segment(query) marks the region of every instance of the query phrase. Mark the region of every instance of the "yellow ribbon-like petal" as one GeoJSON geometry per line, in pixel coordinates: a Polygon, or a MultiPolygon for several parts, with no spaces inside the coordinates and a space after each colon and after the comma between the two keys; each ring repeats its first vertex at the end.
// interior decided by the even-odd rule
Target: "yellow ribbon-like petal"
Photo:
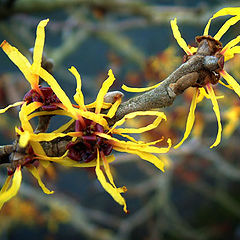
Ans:
{"type": "MultiPolygon", "coordinates": [[[[109,109],[112,105],[112,103],[107,103],[103,102],[102,109],[109,109]]],[[[86,105],[86,107],[87,109],[96,108],[96,101],[93,101],[95,102],[86,105]]]]}
{"type": "Polygon", "coordinates": [[[240,35],[238,36],[227,43],[221,51],[221,52],[225,57],[225,53],[226,55],[227,60],[229,60],[231,56],[234,56],[231,54],[229,54],[229,52],[231,53],[231,48],[232,48],[237,44],[240,42],[240,35]]]}
{"type": "Polygon", "coordinates": [[[35,112],[31,114],[26,118],[29,120],[30,120],[35,117],[50,115],[56,115],[67,116],[71,118],[74,118],[74,116],[70,113],[65,110],[56,110],[52,111],[43,111],[35,112]]]}
{"type": "Polygon", "coordinates": [[[13,107],[19,106],[23,104],[25,102],[21,101],[20,102],[16,102],[16,103],[10,105],[3,109],[0,109],[0,114],[5,112],[9,109],[13,107]]]}
{"type": "Polygon", "coordinates": [[[227,82],[233,89],[237,94],[240,98],[240,86],[235,79],[224,70],[220,71],[220,74],[227,82]]]}
{"type": "Polygon", "coordinates": [[[217,100],[215,94],[211,85],[212,84],[207,84],[206,87],[212,102],[213,108],[214,111],[217,119],[218,125],[218,131],[217,136],[215,142],[209,147],[212,148],[216,146],[220,143],[221,139],[222,125],[221,126],[220,112],[217,100]]]}
{"type": "Polygon", "coordinates": [[[17,194],[20,188],[21,183],[22,179],[21,167],[18,167],[15,171],[14,176],[13,174],[12,184],[7,190],[0,194],[0,210],[3,205],[3,204],[9,200],[17,194]]]}
{"type": "MultiPolygon", "coordinates": [[[[114,182],[113,177],[111,173],[110,166],[108,161],[104,154],[101,154],[100,152],[100,156],[102,160],[105,172],[109,181],[113,186],[119,193],[123,193],[127,191],[127,188],[125,186],[121,187],[118,188],[118,186],[117,188],[114,182]]],[[[114,157],[113,154],[112,156],[114,157]]]]}
{"type": "Polygon", "coordinates": [[[151,130],[155,128],[159,125],[162,120],[162,119],[166,120],[166,116],[163,112],[153,111],[139,111],[131,113],[125,115],[122,119],[118,121],[113,125],[109,131],[110,132],[111,132],[118,126],[122,125],[127,119],[131,119],[136,117],[137,116],[154,116],[158,117],[154,120],[154,122],[144,127],[136,128],[119,128],[114,131],[117,133],[142,133],[151,130]]]}
{"type": "Polygon", "coordinates": [[[159,169],[164,172],[164,167],[165,165],[163,161],[162,161],[156,156],[155,155],[148,152],[141,151],[139,148],[139,150],[133,149],[129,149],[123,148],[120,146],[116,147],[114,147],[114,150],[121,152],[126,152],[131,154],[135,154],[139,156],[142,159],[147,161],[151,163],[159,169]]]}
{"type": "Polygon", "coordinates": [[[151,90],[155,88],[156,88],[162,84],[162,82],[159,83],[149,87],[139,88],[129,87],[124,84],[122,85],[122,89],[129,92],[143,92],[151,90]]]}
{"type": "Polygon", "coordinates": [[[77,86],[75,96],[74,94],[74,99],[77,104],[78,104],[81,109],[86,110],[86,107],[84,103],[84,98],[81,88],[82,86],[81,79],[80,75],[77,70],[73,65],[69,70],[75,77],[77,82],[77,86]]]}
{"type": "Polygon", "coordinates": [[[68,122],[57,129],[52,132],[54,133],[59,133],[63,132],[69,128],[74,122],[76,120],[72,119],[69,121],[68,122]]]}
{"type": "Polygon", "coordinates": [[[27,105],[26,101],[22,106],[20,111],[19,114],[19,119],[20,119],[23,130],[26,131],[33,132],[32,126],[31,125],[27,117],[29,114],[33,112],[37,109],[42,106],[42,103],[38,102],[33,102],[27,105]]]}
{"type": "Polygon", "coordinates": [[[97,157],[97,164],[95,170],[97,177],[97,178],[101,184],[104,189],[108,192],[117,203],[123,206],[123,210],[127,213],[127,208],[125,199],[123,198],[117,189],[112,186],[109,182],[107,182],[105,177],[101,169],[100,168],[100,161],[99,152],[98,150],[97,157]]]}
{"type": "Polygon", "coordinates": [[[31,65],[26,57],[21,54],[18,50],[18,49],[10,45],[7,41],[3,41],[0,47],[2,47],[3,51],[7,54],[10,59],[19,69],[23,74],[28,82],[30,83],[32,88],[34,89],[38,89],[38,77],[34,74],[31,73],[30,68],[31,65]]]}
{"type": "Polygon", "coordinates": [[[240,52],[240,46],[234,46],[231,48],[227,48],[225,52],[224,53],[224,60],[225,62],[233,58],[235,54],[239,54],[240,52]]]}
{"type": "Polygon", "coordinates": [[[101,89],[100,89],[96,99],[96,106],[95,113],[98,114],[101,112],[102,106],[104,101],[104,97],[115,80],[115,78],[111,69],[110,69],[108,73],[108,77],[103,83],[101,89]]]}
{"type": "Polygon", "coordinates": [[[178,28],[177,24],[177,20],[175,17],[175,19],[170,21],[172,30],[174,37],[178,43],[181,48],[189,55],[192,55],[192,53],[184,39],[181,36],[181,34],[178,28]]]}
{"type": "Polygon", "coordinates": [[[227,88],[231,90],[233,90],[233,89],[230,85],[226,84],[220,80],[219,79],[219,83],[227,88]]]}
{"type": "Polygon", "coordinates": [[[54,132],[52,133],[40,133],[36,134],[34,133],[30,133],[27,131],[23,132],[17,128],[15,128],[16,132],[20,135],[20,139],[19,142],[20,146],[25,146],[28,144],[24,145],[20,142],[23,141],[23,142],[27,141],[28,142],[30,140],[36,142],[47,141],[51,141],[57,138],[62,137],[70,136],[74,137],[78,137],[82,136],[82,134],[81,132],[77,132],[59,133],[54,132]]]}
{"type": "Polygon", "coordinates": [[[10,182],[12,178],[12,176],[8,176],[0,192],[0,195],[5,192],[6,192],[10,184],[10,182]]]}
{"type": "Polygon", "coordinates": [[[195,121],[195,111],[197,103],[197,101],[198,89],[196,88],[194,92],[193,98],[191,104],[190,109],[187,120],[186,125],[186,129],[182,140],[175,146],[173,147],[176,149],[182,145],[182,144],[187,138],[190,134],[194,123],[195,121]]]}
{"type": "Polygon", "coordinates": [[[53,194],[54,192],[55,191],[51,191],[48,189],[46,187],[42,181],[39,174],[37,169],[32,165],[28,165],[30,166],[27,166],[28,171],[37,179],[39,185],[42,189],[44,193],[49,194],[53,194]]]}
{"type": "Polygon", "coordinates": [[[219,30],[214,37],[214,39],[219,40],[230,27],[235,24],[240,20],[240,13],[239,11],[239,15],[231,18],[224,23],[224,24],[219,30]]]}
{"type": "MultiPolygon", "coordinates": [[[[64,166],[69,167],[78,167],[82,168],[91,167],[95,167],[96,165],[96,159],[93,160],[93,161],[86,163],[82,162],[78,162],[71,159],[67,157],[68,151],[66,151],[65,154],[60,157],[49,157],[45,155],[38,154],[36,158],[39,159],[41,159],[43,161],[48,161],[55,162],[64,166]]],[[[106,157],[107,161],[110,163],[115,160],[114,156],[112,155],[106,157]]]]}
{"type": "Polygon", "coordinates": [[[204,34],[205,36],[209,34],[208,31],[209,33],[209,28],[212,20],[218,17],[228,15],[240,15],[240,8],[238,7],[231,7],[227,8],[224,8],[220,10],[213,15],[214,16],[210,18],[204,30],[203,36],[204,34]]]}
{"type": "MultiPolygon", "coordinates": [[[[47,20],[42,20],[38,25],[36,33],[36,37],[35,44],[33,52],[33,63],[30,69],[33,74],[39,75],[40,70],[41,66],[42,58],[43,54],[43,50],[45,39],[45,28],[49,20],[50,19],[45,19],[47,20]]],[[[39,77],[38,75],[37,77],[39,77]]]]}
{"type": "Polygon", "coordinates": [[[169,138],[167,141],[169,146],[166,148],[160,148],[153,146],[146,145],[145,143],[140,142],[135,142],[119,140],[107,134],[103,133],[97,133],[98,136],[108,139],[111,144],[112,144],[114,149],[116,148],[114,147],[120,147],[126,149],[139,150],[144,152],[159,153],[164,153],[168,152],[170,147],[171,147],[171,141],[169,138]]]}
{"type": "Polygon", "coordinates": [[[112,105],[107,114],[108,119],[109,118],[112,118],[115,114],[118,108],[121,103],[122,99],[120,98],[118,98],[112,105]]]}
{"type": "Polygon", "coordinates": [[[78,119],[76,112],[71,102],[64,91],[62,89],[52,75],[45,70],[46,69],[41,68],[40,71],[40,77],[46,81],[52,89],[56,95],[62,103],[67,109],[74,117],[76,119],[78,119]]]}
{"type": "Polygon", "coordinates": [[[106,129],[109,129],[108,124],[105,118],[104,119],[104,115],[99,113],[100,114],[97,114],[93,112],[87,111],[83,111],[79,109],[76,109],[76,111],[79,115],[83,117],[91,120],[95,122],[100,124],[101,125],[106,129]]]}

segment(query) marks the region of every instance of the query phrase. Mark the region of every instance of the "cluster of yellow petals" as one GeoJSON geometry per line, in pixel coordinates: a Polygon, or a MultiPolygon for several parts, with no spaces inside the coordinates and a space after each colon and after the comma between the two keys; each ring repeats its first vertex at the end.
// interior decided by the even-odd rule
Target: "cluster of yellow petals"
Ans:
{"type": "MultiPolygon", "coordinates": [[[[206,89],[208,93],[202,88],[196,88],[191,104],[189,113],[186,124],[186,128],[183,139],[173,148],[178,148],[185,140],[190,134],[195,120],[195,111],[197,103],[203,99],[204,97],[211,100],[213,106],[213,110],[216,116],[218,125],[218,131],[217,136],[215,142],[211,146],[211,148],[216,146],[220,143],[221,139],[222,128],[219,108],[217,100],[222,97],[216,97],[213,89],[210,83],[206,85],[206,89]],[[196,99],[196,95],[198,95],[199,100],[196,99]]],[[[209,29],[211,21],[216,18],[221,16],[230,15],[234,15],[230,19],[226,21],[216,34],[214,35],[214,39],[219,40],[230,27],[235,24],[240,20],[240,8],[224,8],[215,13],[212,18],[210,18],[205,28],[203,35],[208,36],[209,29]]],[[[175,37],[180,47],[189,55],[194,54],[198,49],[187,45],[184,39],[182,38],[178,28],[176,19],[171,21],[171,25],[174,37],[175,37]]],[[[235,53],[240,53],[240,46],[236,46],[240,41],[240,35],[225,45],[221,52],[224,57],[225,62],[230,59],[233,58],[235,53]]],[[[227,81],[228,85],[223,83],[221,80],[219,83],[233,90],[240,96],[240,86],[234,78],[228,74],[225,70],[221,70],[220,75],[227,81]]]]}
{"type": "MultiPolygon", "coordinates": [[[[216,146],[220,143],[221,139],[222,128],[219,108],[217,100],[218,99],[222,98],[222,96],[218,96],[216,97],[213,89],[210,83],[206,87],[207,93],[204,88],[195,88],[195,91],[192,100],[189,113],[187,119],[186,125],[186,129],[184,135],[182,139],[178,144],[174,146],[175,149],[181,146],[183,142],[187,139],[190,134],[194,124],[195,120],[195,111],[197,103],[203,100],[204,97],[211,100],[216,117],[217,118],[218,128],[217,136],[215,142],[211,146],[211,148],[216,146]]],[[[208,36],[209,32],[210,25],[212,20],[218,17],[232,15],[233,17],[226,21],[223,25],[214,36],[214,39],[219,40],[231,26],[237,23],[240,19],[240,7],[231,7],[229,8],[224,8],[220,10],[211,17],[208,22],[204,30],[203,36],[208,36]]],[[[187,55],[192,55],[198,51],[196,47],[189,46],[186,42],[182,37],[177,24],[177,20],[176,18],[170,22],[174,38],[175,38],[180,47],[184,50],[187,55]]],[[[235,53],[240,53],[240,46],[236,46],[240,41],[240,36],[238,36],[225,45],[221,52],[224,57],[225,62],[234,57],[235,53]]],[[[228,88],[235,91],[240,97],[240,86],[235,79],[224,70],[220,70],[220,75],[225,79],[228,84],[223,83],[220,79],[219,83],[228,88]]],[[[130,92],[141,92],[150,90],[155,88],[159,86],[161,82],[155,85],[145,88],[136,88],[128,87],[125,85],[122,86],[123,89],[130,92]]]]}
{"type": "MultiPolygon", "coordinates": [[[[40,22],[37,28],[36,39],[33,54],[33,62],[32,64],[14,47],[5,41],[1,45],[3,50],[20,70],[30,84],[32,88],[42,94],[38,86],[39,78],[43,79],[52,89],[61,102],[59,105],[60,110],[50,111],[35,111],[43,105],[39,102],[33,102],[28,104],[25,102],[18,102],[0,110],[0,114],[12,107],[22,105],[19,114],[22,130],[16,128],[16,133],[20,135],[19,141],[20,147],[26,147],[28,143],[32,147],[36,157],[45,168],[51,161],[65,166],[78,167],[95,167],[96,176],[103,187],[112,197],[116,202],[123,206],[124,211],[127,212],[127,208],[125,200],[121,194],[127,191],[126,187],[116,187],[110,169],[109,163],[115,160],[114,155],[105,156],[97,149],[97,158],[92,161],[87,163],[75,161],[67,157],[68,149],[62,157],[48,157],[45,153],[40,143],[42,141],[50,141],[59,137],[71,136],[73,141],[82,136],[82,132],[73,132],[63,133],[75,120],[83,121],[84,117],[104,127],[106,133],[95,133],[100,137],[107,139],[116,151],[134,154],[151,163],[164,172],[164,162],[154,154],[164,153],[168,152],[171,146],[171,140],[167,139],[168,147],[160,148],[153,146],[161,140],[149,143],[136,140],[126,133],[141,133],[156,128],[162,120],[166,120],[164,113],[156,111],[143,111],[128,114],[122,119],[115,123],[113,127],[109,126],[105,118],[112,118],[115,114],[121,102],[121,98],[116,100],[113,104],[105,103],[104,97],[115,80],[112,70],[109,70],[108,77],[104,82],[97,96],[96,101],[89,105],[85,105],[84,98],[81,88],[82,87],[81,78],[76,68],[72,66],[69,70],[76,79],[77,85],[74,99],[77,105],[73,105],[64,91],[59,85],[53,76],[41,67],[42,57],[45,38],[45,28],[49,20],[47,19],[40,22]],[[35,117],[45,115],[52,115],[63,115],[71,117],[70,121],[54,131],[49,133],[34,133],[30,120],[35,117]],[[137,129],[133,128],[117,128],[125,123],[126,119],[132,119],[141,115],[154,116],[157,118],[151,124],[137,129]],[[127,139],[126,141],[115,138],[114,135],[119,135],[127,139]],[[107,113],[102,113],[101,109],[108,109],[107,113]],[[102,164],[104,168],[105,175],[100,167],[102,164]],[[95,112],[91,112],[90,108],[95,108],[95,112]]],[[[9,187],[11,176],[7,178],[6,182],[0,193],[0,207],[18,192],[21,182],[21,166],[19,166],[14,173],[11,187],[9,187]]],[[[48,190],[42,182],[37,168],[32,165],[25,166],[37,180],[44,192],[52,195],[53,191],[48,190]]]]}

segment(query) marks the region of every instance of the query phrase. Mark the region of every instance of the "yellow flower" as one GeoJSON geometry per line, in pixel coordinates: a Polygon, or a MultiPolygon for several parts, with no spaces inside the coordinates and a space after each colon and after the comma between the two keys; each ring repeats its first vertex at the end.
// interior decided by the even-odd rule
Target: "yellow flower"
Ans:
{"type": "MultiPolygon", "coordinates": [[[[154,111],[142,111],[131,113],[126,115],[112,126],[109,126],[106,117],[109,118],[113,117],[122,99],[117,99],[117,101],[111,105],[106,114],[101,113],[102,108],[107,105],[104,101],[104,97],[113,83],[115,79],[111,70],[109,72],[109,77],[103,84],[98,94],[95,102],[89,105],[85,105],[83,95],[81,89],[81,79],[75,67],[71,67],[70,71],[73,73],[77,81],[77,86],[74,98],[78,105],[76,108],[73,107],[70,112],[66,106],[66,111],[75,121],[75,132],[62,133],[70,125],[68,123],[52,133],[29,134],[29,141],[48,141],[58,137],[69,136],[73,137],[72,142],[68,143],[66,153],[61,157],[47,157],[36,153],[39,159],[55,162],[66,166],[79,167],[95,167],[95,171],[98,179],[104,188],[113,198],[117,202],[122,205],[125,212],[127,212],[126,202],[121,194],[127,190],[125,186],[118,188],[115,184],[110,169],[109,163],[115,160],[113,155],[110,155],[112,150],[134,154],[151,163],[164,172],[164,163],[156,156],[152,153],[166,153],[171,146],[171,142],[168,138],[168,148],[159,148],[154,146],[158,141],[147,143],[142,142],[134,139],[125,133],[141,133],[153,129],[158,126],[162,119],[166,120],[166,116],[162,112],[154,111]],[[141,128],[115,128],[123,124],[127,119],[131,119],[143,115],[157,116],[153,123],[141,128]],[[112,135],[117,134],[129,140],[129,141],[119,140],[112,135]],[[100,167],[102,163],[107,177],[107,180],[100,167]],[[89,110],[95,107],[95,113],[89,110]]],[[[64,107],[68,104],[69,99],[60,99],[64,107]]],[[[44,113],[45,112],[30,114],[29,119],[44,113]]],[[[53,90],[56,88],[55,84],[50,86],[53,90]]],[[[54,115],[58,111],[53,111],[54,115]]],[[[48,80],[43,78],[46,82],[48,80]]]]}
{"type": "MultiPolygon", "coordinates": [[[[240,96],[240,87],[238,83],[224,70],[223,71],[224,62],[234,57],[234,54],[240,53],[240,46],[236,46],[240,40],[239,36],[228,43],[222,48],[222,45],[219,41],[225,32],[233,25],[237,23],[240,19],[240,8],[224,8],[214,14],[212,18],[210,18],[206,26],[202,37],[197,37],[197,40],[208,39],[215,42],[216,46],[215,56],[218,56],[220,60],[220,67],[219,71],[213,74],[220,75],[227,81],[228,85],[224,84],[220,79],[219,81],[220,76],[215,79],[204,84],[204,86],[198,86],[195,91],[190,108],[190,111],[187,119],[186,128],[183,139],[173,148],[178,148],[185,140],[189,135],[193,126],[195,119],[195,111],[197,103],[201,101],[205,97],[209,99],[210,98],[212,102],[214,112],[215,112],[218,124],[218,131],[217,136],[215,142],[211,146],[211,148],[216,146],[220,143],[221,139],[222,125],[221,126],[220,113],[217,99],[221,97],[216,97],[213,89],[211,84],[219,83],[233,90],[240,96]],[[215,35],[214,37],[209,36],[208,33],[211,21],[215,18],[226,15],[235,15],[228,20],[227,20],[215,35]],[[207,92],[207,94],[204,89],[205,85],[207,92]]],[[[182,49],[190,56],[196,53],[197,49],[187,45],[183,38],[182,38],[177,25],[177,20],[175,19],[171,21],[172,32],[175,38],[182,49]]]]}
{"type": "MultiPolygon", "coordinates": [[[[11,46],[8,42],[4,41],[2,42],[1,47],[8,56],[16,65],[24,75],[27,80],[30,84],[33,92],[39,95],[43,100],[47,95],[41,90],[47,90],[39,87],[39,71],[41,67],[42,56],[44,41],[45,33],[44,29],[48,21],[48,19],[40,22],[37,29],[37,34],[33,56],[33,64],[30,64],[26,57],[21,54],[16,48],[11,46]]],[[[9,171],[9,176],[6,181],[0,193],[0,210],[4,203],[17,194],[20,187],[22,177],[21,172],[21,167],[26,167],[37,180],[40,186],[46,194],[51,194],[54,192],[48,190],[45,186],[41,180],[40,176],[37,169],[33,164],[35,160],[35,152],[39,154],[46,155],[42,147],[39,142],[30,141],[29,146],[26,150],[26,154],[21,160],[13,162],[9,171]],[[9,188],[11,177],[12,179],[12,184],[9,188]]],[[[27,101],[21,101],[10,105],[5,108],[0,110],[0,113],[3,113],[12,107],[22,105],[21,109],[19,113],[19,118],[21,122],[21,130],[16,127],[16,132],[21,133],[23,137],[21,138],[19,143],[21,147],[26,147],[28,143],[29,136],[33,131],[32,127],[28,119],[28,115],[29,115],[39,108],[43,107],[44,103],[38,101],[34,101],[30,103],[27,101]]],[[[49,162],[43,161],[39,161],[46,168],[49,162]]]]}
{"type": "MultiPolygon", "coordinates": [[[[141,133],[156,128],[162,119],[166,120],[164,113],[156,111],[144,111],[127,114],[124,118],[115,123],[113,127],[109,125],[106,119],[114,117],[122,98],[118,98],[113,104],[104,102],[104,97],[115,80],[112,70],[109,70],[108,77],[103,84],[97,96],[96,101],[89,105],[85,105],[83,94],[81,90],[81,78],[75,67],[72,67],[68,70],[76,77],[77,85],[76,92],[73,98],[78,105],[73,105],[65,93],[51,74],[41,67],[41,61],[45,36],[44,28],[49,20],[44,20],[39,23],[37,31],[37,37],[34,50],[33,62],[32,66],[25,57],[15,48],[4,42],[2,48],[10,58],[20,69],[31,84],[32,88],[42,93],[41,89],[37,86],[39,77],[45,81],[49,85],[59,101],[60,102],[54,104],[62,110],[46,111],[35,111],[39,108],[42,107],[44,103],[37,101],[23,103],[19,116],[22,129],[16,128],[16,132],[20,135],[19,142],[21,147],[30,146],[33,150],[32,158],[40,160],[41,164],[48,163],[51,161],[67,166],[78,167],[95,167],[95,171],[98,179],[103,187],[113,198],[118,203],[123,206],[124,211],[127,212],[126,200],[120,195],[128,190],[124,186],[119,188],[115,185],[110,169],[109,163],[114,161],[114,157],[111,153],[112,149],[122,152],[126,152],[137,155],[141,158],[153,164],[162,171],[164,170],[164,163],[153,153],[166,153],[171,146],[171,140],[167,139],[168,147],[164,148],[159,148],[154,146],[158,141],[147,143],[136,140],[125,133],[141,133]],[[51,133],[43,133],[35,134],[29,121],[35,117],[46,115],[63,115],[71,117],[70,121],[51,133]],[[50,141],[56,138],[66,136],[71,136],[72,140],[67,146],[67,150],[63,156],[59,157],[47,157],[40,143],[42,141],[50,141]],[[147,126],[136,128],[116,128],[123,124],[128,119],[133,119],[141,115],[156,116],[155,121],[147,126]],[[63,132],[75,121],[75,131],[66,133],[63,132]],[[118,135],[128,140],[119,140],[113,136],[118,135]],[[99,166],[104,165],[105,175],[99,166]]],[[[37,180],[45,192],[47,191],[33,165],[25,165],[37,180]]],[[[14,175],[20,171],[18,165],[14,175]]]]}

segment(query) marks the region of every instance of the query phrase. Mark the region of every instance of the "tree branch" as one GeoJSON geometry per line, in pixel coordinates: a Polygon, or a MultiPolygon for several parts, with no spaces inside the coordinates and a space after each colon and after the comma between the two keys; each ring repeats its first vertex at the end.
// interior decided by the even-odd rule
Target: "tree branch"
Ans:
{"type": "MultiPolygon", "coordinates": [[[[163,108],[171,105],[174,101],[177,95],[182,94],[187,88],[192,87],[200,87],[198,86],[205,83],[212,71],[219,69],[219,57],[213,55],[211,48],[211,44],[209,44],[210,39],[203,39],[199,45],[198,50],[195,55],[189,56],[189,59],[184,63],[177,69],[156,88],[140,95],[136,97],[132,98],[125,102],[120,105],[115,115],[112,119],[107,119],[110,126],[123,117],[127,114],[133,112],[150,110],[158,108],[163,108]]],[[[66,150],[66,146],[72,138],[66,137],[64,138],[58,138],[50,142],[43,142],[41,143],[45,151],[48,156],[59,156],[63,155],[66,150]]],[[[2,154],[0,151],[0,164],[6,163],[7,154],[4,145],[2,148],[2,154]]],[[[13,147],[13,152],[16,154],[18,152],[14,149],[18,149],[17,147],[13,147]]],[[[41,123],[45,121],[40,121],[40,129],[44,129],[41,123]]],[[[71,126],[68,130],[69,131],[73,130],[71,126]]],[[[48,119],[46,119],[46,123],[48,123],[48,119]]],[[[11,156],[8,158],[11,159],[11,156]]],[[[22,150],[20,153],[22,154],[22,150]]]]}

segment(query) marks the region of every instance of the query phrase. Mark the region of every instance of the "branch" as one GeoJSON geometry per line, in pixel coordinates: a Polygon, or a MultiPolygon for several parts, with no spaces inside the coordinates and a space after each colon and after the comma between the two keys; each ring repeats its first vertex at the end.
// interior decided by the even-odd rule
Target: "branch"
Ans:
{"type": "MultiPolygon", "coordinates": [[[[177,95],[182,94],[187,88],[192,87],[198,87],[206,83],[206,79],[208,80],[211,73],[219,68],[219,58],[215,56],[210,56],[212,55],[211,46],[208,42],[212,40],[203,39],[199,45],[198,50],[195,55],[190,56],[188,60],[184,63],[177,69],[156,88],[138,96],[130,99],[120,105],[115,115],[112,119],[107,119],[110,126],[123,117],[127,114],[133,112],[139,111],[143,111],[166,107],[171,105],[174,101],[177,95]]],[[[59,156],[63,155],[66,150],[66,146],[72,138],[66,137],[64,138],[57,138],[50,142],[43,142],[41,143],[45,151],[48,156],[59,156]]],[[[0,154],[0,164],[6,163],[6,154],[0,154]]],[[[44,129],[44,126],[40,126],[39,129],[44,129]]],[[[71,127],[67,130],[71,132],[71,127]]],[[[41,125],[41,121],[38,123],[41,125]]],[[[14,149],[18,149],[17,147],[14,149]]],[[[19,151],[15,151],[15,153],[19,151]]],[[[22,150],[20,153],[22,154],[22,150]]]]}

